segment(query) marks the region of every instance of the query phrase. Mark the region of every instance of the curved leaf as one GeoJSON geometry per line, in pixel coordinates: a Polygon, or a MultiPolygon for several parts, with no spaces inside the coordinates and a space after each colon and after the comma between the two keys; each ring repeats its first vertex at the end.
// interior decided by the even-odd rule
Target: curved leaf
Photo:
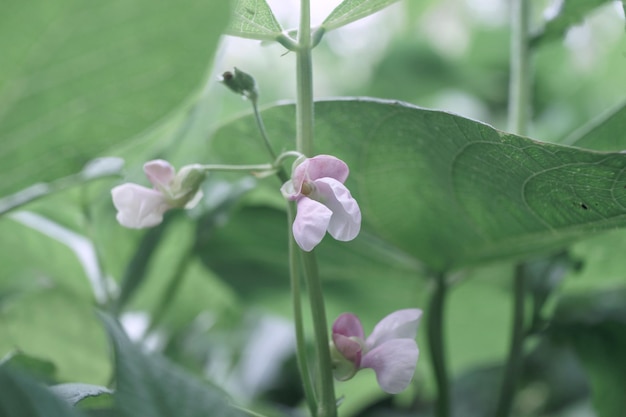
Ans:
{"type": "MultiPolygon", "coordinates": [[[[601,153],[541,142],[501,132],[487,125],[444,112],[423,109],[401,103],[366,99],[362,100],[325,101],[316,104],[316,144],[318,153],[331,153],[345,160],[352,172],[347,184],[360,203],[367,228],[436,270],[443,270],[500,258],[523,255],[564,245],[598,231],[626,225],[626,155],[617,153],[601,153]]],[[[213,152],[228,163],[258,163],[263,152],[252,117],[244,117],[222,127],[214,137],[213,152]]],[[[295,137],[293,129],[294,109],[290,104],[267,109],[263,114],[270,136],[284,140],[274,146],[279,149],[294,147],[283,139],[295,137]]]]}
{"type": "Polygon", "coordinates": [[[275,40],[281,33],[283,29],[276,19],[270,7],[265,0],[238,0],[236,5],[231,23],[227,30],[228,34],[241,37],[262,40],[275,40]]]}
{"type": "Polygon", "coordinates": [[[340,4],[339,4],[323,22],[322,27],[326,30],[332,30],[373,14],[386,7],[398,1],[399,0],[345,0],[340,4]]]}

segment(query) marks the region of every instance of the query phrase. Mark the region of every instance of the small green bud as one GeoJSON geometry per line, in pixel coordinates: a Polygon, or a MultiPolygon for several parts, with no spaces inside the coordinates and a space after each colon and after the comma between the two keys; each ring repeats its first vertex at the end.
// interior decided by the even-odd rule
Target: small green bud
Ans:
{"type": "Polygon", "coordinates": [[[258,91],[255,79],[250,75],[242,71],[235,67],[231,73],[231,71],[227,71],[222,74],[220,81],[227,87],[234,92],[243,96],[253,101],[256,101],[258,97],[258,91]]]}
{"type": "Polygon", "coordinates": [[[173,180],[171,186],[171,199],[170,203],[175,207],[183,207],[190,208],[197,203],[196,197],[200,195],[199,189],[206,176],[206,172],[200,164],[193,164],[182,167],[173,180]]]}

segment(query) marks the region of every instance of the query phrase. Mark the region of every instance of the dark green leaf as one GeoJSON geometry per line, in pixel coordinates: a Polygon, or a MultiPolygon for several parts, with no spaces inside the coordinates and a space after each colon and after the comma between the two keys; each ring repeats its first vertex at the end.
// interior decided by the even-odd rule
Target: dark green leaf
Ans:
{"type": "Polygon", "coordinates": [[[602,5],[610,2],[610,0],[563,0],[560,4],[558,14],[546,22],[542,32],[534,36],[530,41],[536,46],[542,43],[562,38],[568,29],[573,26],[582,22],[585,17],[594,9],[602,5]]]}
{"type": "Polygon", "coordinates": [[[276,19],[271,9],[265,0],[238,0],[235,8],[233,18],[226,32],[232,35],[247,38],[262,40],[274,40],[280,35],[283,30],[281,26],[276,19]]]}
{"type": "Polygon", "coordinates": [[[622,417],[626,407],[626,398],[623,393],[626,382],[626,289],[615,291],[587,294],[564,299],[557,310],[552,332],[555,336],[573,346],[587,373],[592,389],[593,403],[599,417],[622,417]]]}
{"type": "Polygon", "coordinates": [[[386,7],[398,1],[399,0],[345,0],[337,6],[325,20],[321,26],[326,30],[332,30],[373,14],[386,7]]]}
{"type": "Polygon", "coordinates": [[[74,406],[87,398],[104,396],[105,397],[110,396],[114,393],[106,387],[81,383],[65,383],[56,385],[50,387],[51,391],[71,405],[74,406]]]}
{"type": "MultiPolygon", "coordinates": [[[[504,257],[519,256],[567,244],[596,232],[626,225],[626,155],[617,153],[600,153],[535,141],[498,131],[487,125],[444,112],[427,110],[400,103],[369,100],[322,101],[316,104],[316,148],[319,153],[332,153],[346,161],[352,170],[347,184],[361,206],[367,230],[372,230],[388,242],[437,270],[447,269],[504,257]]],[[[213,140],[213,154],[228,162],[258,162],[258,155],[263,152],[253,120],[247,117],[235,121],[219,130],[213,140]]],[[[293,106],[279,106],[264,111],[264,118],[271,137],[293,138],[293,106]]],[[[292,144],[278,141],[276,148],[290,148],[292,144]]]]}
{"type": "Polygon", "coordinates": [[[204,417],[211,415],[230,417],[238,417],[243,415],[230,406],[223,392],[176,367],[162,358],[145,354],[137,347],[133,345],[119,325],[109,316],[102,314],[101,316],[109,334],[115,351],[116,363],[115,367],[117,386],[115,396],[117,408],[129,416],[172,417],[204,417]]]}
{"type": "Polygon", "coordinates": [[[0,80],[2,109],[0,113],[0,141],[3,145],[0,160],[3,170],[12,174],[0,178],[0,195],[13,193],[34,183],[51,181],[78,171],[85,163],[110,148],[145,130],[169,114],[201,83],[210,64],[220,36],[228,23],[230,11],[229,2],[194,0],[181,5],[166,0],[110,1],[102,3],[87,3],[71,0],[54,1],[36,0],[28,3],[13,1],[0,13],[0,80]]]}
{"type": "Polygon", "coordinates": [[[78,417],[82,415],[78,411],[73,409],[60,398],[40,384],[26,375],[4,366],[0,366],[0,415],[3,417],[78,417]]]}
{"type": "Polygon", "coordinates": [[[19,351],[11,352],[0,361],[0,366],[8,366],[25,371],[29,374],[37,377],[37,378],[46,382],[52,382],[56,376],[56,366],[50,361],[29,355],[19,351]]]}

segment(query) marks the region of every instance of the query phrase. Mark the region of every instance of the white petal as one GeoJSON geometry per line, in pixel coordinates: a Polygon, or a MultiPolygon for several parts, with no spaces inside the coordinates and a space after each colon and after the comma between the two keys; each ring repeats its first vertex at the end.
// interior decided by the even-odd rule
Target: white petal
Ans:
{"type": "MultiPolygon", "coordinates": [[[[284,198],[292,201],[297,199],[298,195],[299,197],[300,189],[295,188],[293,180],[289,180],[283,184],[280,189],[281,192],[284,198]]],[[[302,184],[300,184],[301,188],[302,184]]]]}
{"type": "Polygon", "coordinates": [[[160,160],[156,160],[150,161],[144,164],[143,168],[146,175],[155,188],[162,189],[167,189],[170,183],[175,178],[175,169],[168,161],[158,159],[160,160]]]}
{"type": "Polygon", "coordinates": [[[305,197],[299,200],[297,206],[297,214],[292,227],[294,237],[297,243],[303,250],[308,252],[312,250],[316,245],[320,243],[326,232],[332,213],[327,207],[320,203],[305,197]]]}
{"type": "Polygon", "coordinates": [[[116,187],[111,190],[114,205],[118,211],[117,215],[117,219],[120,224],[125,227],[138,229],[155,226],[163,221],[163,214],[170,208],[167,204],[162,194],[155,190],[140,186],[136,184],[127,183],[116,187]]]}
{"type": "Polygon", "coordinates": [[[297,178],[300,183],[304,180],[315,180],[326,177],[332,178],[342,183],[346,180],[349,174],[349,169],[346,163],[336,157],[328,155],[319,155],[312,158],[307,159],[295,168],[292,177],[297,178]]]}
{"type": "Polygon", "coordinates": [[[357,202],[351,195],[349,190],[340,182],[332,178],[322,178],[314,181],[316,190],[313,197],[327,206],[333,212],[332,217],[328,226],[328,232],[336,239],[342,241],[349,241],[354,239],[360,231],[361,223],[361,212],[357,202]]]}
{"type": "Polygon", "coordinates": [[[373,331],[366,341],[368,349],[372,349],[382,344],[391,339],[406,338],[411,339],[415,339],[419,322],[422,315],[422,311],[418,309],[402,309],[394,312],[383,318],[375,327],[373,331]]]}
{"type": "Polygon", "coordinates": [[[410,383],[413,377],[419,355],[419,351],[416,342],[412,339],[396,339],[387,342],[370,351],[362,357],[361,368],[372,368],[376,373],[378,383],[384,391],[391,394],[395,394],[404,390],[410,383]]]}

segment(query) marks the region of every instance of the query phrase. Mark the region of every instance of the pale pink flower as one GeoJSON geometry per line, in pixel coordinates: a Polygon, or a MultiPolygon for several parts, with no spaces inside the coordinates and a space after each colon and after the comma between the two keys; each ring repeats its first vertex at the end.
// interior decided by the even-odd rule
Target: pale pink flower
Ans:
{"type": "Polygon", "coordinates": [[[405,309],[391,313],[378,323],[369,337],[365,338],[362,325],[358,317],[350,313],[345,313],[339,316],[333,325],[332,334],[332,351],[335,368],[333,373],[337,379],[343,381],[352,378],[357,371],[364,368],[370,368],[375,371],[378,383],[385,392],[395,394],[400,392],[407,388],[414,374],[419,354],[419,350],[415,340],[417,329],[422,313],[420,309],[405,309]]]}
{"type": "Polygon", "coordinates": [[[285,198],[297,202],[297,214],[293,224],[293,235],[298,245],[305,251],[311,251],[322,239],[327,231],[334,238],[341,241],[349,241],[355,238],[359,233],[361,224],[361,213],[358,204],[344,185],[350,171],[346,163],[335,157],[327,155],[319,155],[302,161],[297,161],[293,170],[291,180],[287,181],[280,189],[285,198]]]}
{"type": "Polygon", "coordinates": [[[169,162],[162,160],[154,160],[146,163],[143,168],[146,175],[154,188],[149,188],[131,183],[126,183],[115,187],[111,190],[114,205],[118,211],[116,218],[122,226],[136,229],[156,226],[162,222],[164,213],[170,209],[178,207],[190,208],[200,200],[202,194],[198,190],[200,184],[204,178],[204,172],[199,165],[190,165],[183,167],[177,175],[175,170],[169,162]]]}

